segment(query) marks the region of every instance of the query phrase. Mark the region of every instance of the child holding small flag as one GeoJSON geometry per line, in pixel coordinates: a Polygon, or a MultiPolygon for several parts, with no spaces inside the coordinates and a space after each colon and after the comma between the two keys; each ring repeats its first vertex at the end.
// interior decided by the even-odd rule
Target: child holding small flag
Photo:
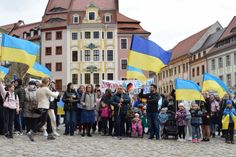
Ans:
{"type": "Polygon", "coordinates": [[[226,130],[225,138],[225,142],[231,144],[229,143],[234,144],[234,131],[236,127],[235,128],[236,118],[236,113],[235,109],[232,105],[232,101],[231,100],[227,100],[226,104],[226,108],[224,109],[222,121],[223,129],[226,130]]]}

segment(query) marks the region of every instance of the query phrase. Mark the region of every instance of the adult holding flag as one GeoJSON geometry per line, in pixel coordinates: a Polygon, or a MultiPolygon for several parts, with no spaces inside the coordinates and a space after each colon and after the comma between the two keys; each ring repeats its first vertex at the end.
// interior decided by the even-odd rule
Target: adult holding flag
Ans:
{"type": "Polygon", "coordinates": [[[141,89],[141,91],[138,96],[142,99],[143,98],[147,99],[146,100],[147,106],[146,113],[147,111],[147,116],[149,132],[150,134],[149,139],[153,139],[155,135],[157,140],[161,139],[160,138],[159,133],[158,113],[158,102],[160,98],[159,94],[157,92],[157,86],[155,84],[151,84],[150,87],[150,93],[146,94],[143,93],[143,90],[145,89],[141,89]]]}
{"type": "MultiPolygon", "coordinates": [[[[222,119],[224,108],[225,110],[226,104],[226,102],[231,99],[230,98],[229,94],[230,92],[229,90],[223,81],[218,78],[217,77],[207,73],[205,73],[203,77],[203,84],[202,91],[205,91],[212,90],[217,92],[219,96],[222,100],[220,104],[220,105],[214,100],[214,96],[210,96],[212,97],[211,102],[211,132],[213,137],[215,136],[216,126],[218,124],[219,124],[221,129],[221,123],[220,119],[222,119]]],[[[222,129],[222,133],[224,136],[224,133],[222,129]]],[[[220,130],[218,132],[220,135],[220,130]]]]}
{"type": "Polygon", "coordinates": [[[144,70],[148,71],[152,71],[158,73],[159,73],[160,69],[166,66],[169,62],[171,58],[172,54],[172,52],[163,50],[162,48],[152,41],[136,35],[133,35],[132,40],[131,47],[129,52],[128,61],[128,66],[130,66],[144,70]]]}

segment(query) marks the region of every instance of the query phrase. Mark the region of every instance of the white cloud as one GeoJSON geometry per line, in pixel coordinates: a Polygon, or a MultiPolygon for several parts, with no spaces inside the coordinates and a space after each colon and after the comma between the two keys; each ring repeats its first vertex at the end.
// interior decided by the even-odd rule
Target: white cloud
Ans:
{"type": "MultiPolygon", "coordinates": [[[[153,34],[149,37],[165,49],[170,49],[180,41],[189,36],[201,30],[218,21],[225,27],[236,14],[235,10],[236,2],[235,0],[227,0],[227,2],[220,0],[120,0],[120,12],[131,18],[141,21],[142,27],[153,34]]],[[[40,20],[44,13],[45,8],[47,4],[48,0],[9,0],[7,1],[2,1],[0,7],[0,25],[2,25],[18,21],[20,19],[24,20],[27,23],[35,22],[40,20]]]]}

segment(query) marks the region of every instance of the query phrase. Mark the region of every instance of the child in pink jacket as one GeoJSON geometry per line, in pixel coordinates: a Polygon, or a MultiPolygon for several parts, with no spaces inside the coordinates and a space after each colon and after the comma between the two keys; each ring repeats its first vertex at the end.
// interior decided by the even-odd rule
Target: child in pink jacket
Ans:
{"type": "Polygon", "coordinates": [[[143,133],[142,121],[141,120],[139,117],[139,115],[140,114],[136,113],[134,118],[132,120],[132,136],[135,137],[142,137],[143,133]]]}

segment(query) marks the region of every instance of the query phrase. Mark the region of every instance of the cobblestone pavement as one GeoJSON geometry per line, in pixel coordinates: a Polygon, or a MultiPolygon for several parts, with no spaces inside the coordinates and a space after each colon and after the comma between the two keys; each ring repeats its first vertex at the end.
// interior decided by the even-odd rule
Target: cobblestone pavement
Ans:
{"type": "Polygon", "coordinates": [[[150,157],[148,156],[159,157],[174,156],[181,157],[191,157],[189,156],[198,157],[209,157],[216,156],[223,157],[221,156],[236,157],[236,145],[226,144],[224,143],[223,139],[219,138],[219,137],[212,140],[208,143],[204,143],[178,142],[174,140],[148,140],[146,137],[142,139],[132,138],[123,138],[122,140],[118,140],[114,138],[106,136],[95,135],[92,137],[82,137],[78,135],[72,136],[62,136],[53,141],[47,141],[46,138],[41,135],[36,135],[35,142],[30,142],[26,135],[21,136],[14,136],[14,139],[7,139],[0,135],[0,157],[67,157],[85,157],[87,156],[100,157],[150,157]]]}

